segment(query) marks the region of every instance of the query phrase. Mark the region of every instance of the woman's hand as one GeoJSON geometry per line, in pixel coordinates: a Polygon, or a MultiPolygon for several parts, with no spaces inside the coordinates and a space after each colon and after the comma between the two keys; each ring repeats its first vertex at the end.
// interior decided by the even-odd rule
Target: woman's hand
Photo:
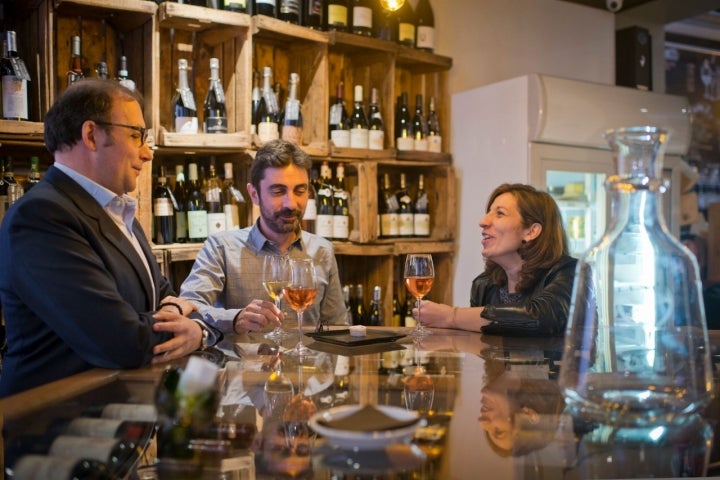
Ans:
{"type": "Polygon", "coordinates": [[[154,332],[169,332],[173,334],[173,338],[157,345],[153,349],[154,358],[151,363],[159,363],[180,358],[198,349],[202,344],[203,330],[199,323],[172,311],[160,310],[153,317],[156,321],[153,325],[154,332]]]}
{"type": "MultiPolygon", "coordinates": [[[[437,303],[430,301],[421,301],[421,311],[420,320],[422,324],[427,327],[444,328],[455,328],[453,321],[454,308],[448,305],[437,303]]],[[[414,319],[418,319],[418,310],[416,306],[412,311],[414,319]]]]}
{"type": "Polygon", "coordinates": [[[255,299],[246,306],[236,317],[233,324],[236,333],[245,333],[251,331],[257,331],[264,330],[271,326],[280,326],[284,318],[284,313],[272,302],[267,300],[255,299]]]}

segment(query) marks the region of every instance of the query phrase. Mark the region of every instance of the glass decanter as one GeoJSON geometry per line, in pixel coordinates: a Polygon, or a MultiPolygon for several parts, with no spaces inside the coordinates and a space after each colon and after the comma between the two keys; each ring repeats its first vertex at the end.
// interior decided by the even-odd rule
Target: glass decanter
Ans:
{"type": "Polygon", "coordinates": [[[616,172],[604,183],[611,199],[611,214],[605,233],[578,262],[559,381],[571,409],[578,414],[595,421],[625,425],[648,425],[678,421],[705,406],[712,397],[712,375],[699,269],[695,258],[668,230],[663,217],[661,197],[667,187],[661,176],[663,147],[668,134],[663,130],[649,125],[607,131],[605,137],[613,150],[616,172]]]}

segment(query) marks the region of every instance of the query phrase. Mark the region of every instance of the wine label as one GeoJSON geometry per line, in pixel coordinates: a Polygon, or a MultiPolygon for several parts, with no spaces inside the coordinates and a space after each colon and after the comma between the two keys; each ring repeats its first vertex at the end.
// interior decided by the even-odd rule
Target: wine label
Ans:
{"type": "Polygon", "coordinates": [[[333,4],[329,4],[328,7],[328,17],[327,21],[328,25],[334,25],[343,27],[347,26],[347,7],[341,5],[333,4]]]}
{"type": "Polygon", "coordinates": [[[227,117],[211,117],[205,119],[204,126],[204,133],[228,133],[227,117]]]}
{"type": "Polygon", "coordinates": [[[157,418],[157,412],[155,406],[151,404],[136,404],[114,403],[110,403],[103,408],[101,416],[104,418],[118,419],[132,421],[141,421],[154,422],[157,418]]]}
{"type": "Polygon", "coordinates": [[[19,119],[28,120],[28,102],[27,81],[16,76],[6,75],[2,77],[2,106],[3,118],[8,119],[19,119]]]}
{"type": "Polygon", "coordinates": [[[187,211],[188,219],[188,238],[193,239],[203,239],[207,237],[207,211],[187,211]]]}
{"type": "Polygon", "coordinates": [[[423,138],[421,139],[415,139],[414,142],[414,150],[419,151],[427,151],[428,149],[428,143],[427,139],[423,138]]]}
{"type": "Polygon", "coordinates": [[[187,216],[186,212],[176,211],[175,213],[176,241],[183,240],[187,238],[187,216]]]}
{"type": "Polygon", "coordinates": [[[257,127],[258,135],[261,141],[265,143],[279,138],[278,124],[273,122],[260,122],[257,127]]]}
{"type": "Polygon", "coordinates": [[[226,230],[232,230],[239,229],[239,210],[237,205],[231,204],[225,204],[223,207],[225,218],[225,224],[226,230]]]}
{"type": "Polygon", "coordinates": [[[76,455],[71,457],[64,457],[40,455],[25,455],[19,459],[13,468],[13,478],[20,479],[66,480],[71,478],[78,464],[84,460],[76,455]]]}
{"type": "Polygon", "coordinates": [[[417,26],[417,32],[416,47],[425,49],[434,50],[435,46],[435,31],[434,27],[426,26],[417,26]]]}
{"type": "Polygon", "coordinates": [[[214,233],[221,232],[226,230],[226,218],[224,212],[218,213],[207,213],[207,234],[209,235],[214,233]]]}
{"type": "Polygon", "coordinates": [[[414,149],[415,144],[415,140],[411,137],[400,137],[396,139],[396,146],[397,150],[404,151],[410,151],[414,149]]]}
{"type": "Polygon", "coordinates": [[[350,147],[350,130],[331,130],[331,140],[336,147],[340,147],[345,148],[350,147]]]}
{"type": "Polygon", "coordinates": [[[156,216],[173,216],[173,207],[172,202],[170,198],[155,198],[153,204],[153,214],[156,216]]]}
{"type": "Polygon", "coordinates": [[[80,456],[102,462],[106,462],[110,459],[112,451],[118,443],[118,439],[67,435],[60,435],[53,442],[48,453],[55,456],[76,457],[80,456]]]}
{"type": "Polygon", "coordinates": [[[384,132],[381,130],[370,130],[368,136],[368,148],[372,150],[384,150],[384,132]]]}
{"type": "Polygon", "coordinates": [[[350,130],[350,148],[368,149],[369,145],[369,130],[365,129],[354,128],[350,130]]]}
{"type": "Polygon", "coordinates": [[[381,235],[385,237],[390,237],[399,235],[399,217],[397,213],[388,213],[384,214],[381,214],[381,235]]]}
{"type": "Polygon", "coordinates": [[[72,420],[68,426],[65,433],[69,435],[109,438],[114,438],[123,420],[102,418],[79,417],[72,420]]]}
{"type": "Polygon", "coordinates": [[[412,213],[400,213],[399,216],[399,236],[412,236],[414,233],[414,217],[412,213]]]}
{"type": "Polygon", "coordinates": [[[317,235],[327,238],[333,238],[333,227],[334,217],[331,215],[326,215],[318,214],[317,218],[316,227],[316,231],[317,235]]]}
{"type": "Polygon", "coordinates": [[[364,7],[354,6],[352,19],[353,23],[353,27],[359,27],[372,28],[372,9],[368,7],[364,7]]]}
{"type": "Polygon", "coordinates": [[[317,206],[316,199],[312,198],[308,199],[305,210],[303,218],[305,220],[317,220],[317,206]]]}
{"type": "Polygon", "coordinates": [[[428,151],[436,153],[441,153],[442,149],[442,137],[439,135],[430,135],[427,137],[428,145],[428,151]]]}
{"type": "Polygon", "coordinates": [[[198,134],[198,117],[176,117],[175,122],[175,132],[179,133],[188,134],[198,134]]]}
{"type": "Polygon", "coordinates": [[[414,213],[414,234],[417,236],[430,236],[430,215],[426,213],[414,213]]]}
{"type": "Polygon", "coordinates": [[[415,42],[415,25],[411,23],[400,23],[398,27],[398,41],[401,43],[408,43],[413,46],[415,42]]]}
{"type": "Polygon", "coordinates": [[[349,235],[349,217],[344,215],[336,215],[332,217],[332,238],[339,239],[347,239],[349,235]]]}

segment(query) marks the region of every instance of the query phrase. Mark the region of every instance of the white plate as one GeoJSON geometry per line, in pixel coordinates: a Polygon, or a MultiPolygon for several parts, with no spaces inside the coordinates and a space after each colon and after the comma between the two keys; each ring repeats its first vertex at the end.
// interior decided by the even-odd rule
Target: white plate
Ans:
{"type": "Polygon", "coordinates": [[[378,449],[390,444],[407,441],[412,437],[415,431],[422,423],[417,412],[398,407],[377,405],[376,408],[385,414],[399,421],[418,420],[414,424],[404,427],[395,429],[363,432],[359,431],[341,430],[329,427],[320,423],[320,421],[329,422],[348,416],[361,409],[362,405],[345,405],[318,412],[309,419],[310,427],[327,439],[331,443],[341,448],[352,449],[378,449]]]}

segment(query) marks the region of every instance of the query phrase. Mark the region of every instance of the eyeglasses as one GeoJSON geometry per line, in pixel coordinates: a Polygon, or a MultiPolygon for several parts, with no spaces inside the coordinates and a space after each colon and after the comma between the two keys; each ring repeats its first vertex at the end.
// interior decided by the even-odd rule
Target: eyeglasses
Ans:
{"type": "Polygon", "coordinates": [[[140,147],[144,145],[146,141],[148,134],[148,130],[144,127],[115,123],[100,121],[94,121],[96,124],[104,126],[110,126],[121,127],[131,129],[139,133],[141,135],[138,137],[132,136],[140,141],[137,146],[140,147]]]}

